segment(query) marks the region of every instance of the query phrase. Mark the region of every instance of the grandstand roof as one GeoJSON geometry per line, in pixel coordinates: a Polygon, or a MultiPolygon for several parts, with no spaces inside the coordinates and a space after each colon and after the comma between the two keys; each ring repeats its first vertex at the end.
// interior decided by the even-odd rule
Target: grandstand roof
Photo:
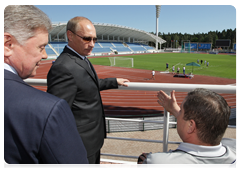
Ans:
{"type": "MultiPolygon", "coordinates": [[[[130,37],[136,41],[156,42],[156,40],[161,44],[166,42],[166,41],[159,37],[150,33],[146,32],[142,30],[132,28],[124,26],[117,25],[111,24],[97,23],[93,23],[96,29],[97,34],[99,37],[99,35],[119,37],[124,37],[125,39],[130,37]]],[[[55,24],[51,25],[54,27],[49,31],[50,37],[50,41],[56,41],[59,39],[65,41],[67,40],[65,33],[66,33],[66,23],[57,23],[59,24],[55,24]]]]}

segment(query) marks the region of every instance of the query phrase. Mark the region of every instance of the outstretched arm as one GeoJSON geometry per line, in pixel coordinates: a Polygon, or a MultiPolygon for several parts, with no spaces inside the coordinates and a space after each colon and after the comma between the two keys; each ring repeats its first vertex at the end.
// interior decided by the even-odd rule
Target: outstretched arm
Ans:
{"type": "Polygon", "coordinates": [[[174,89],[171,93],[171,96],[169,96],[164,92],[161,90],[157,93],[158,100],[159,98],[158,103],[162,106],[166,109],[166,110],[172,114],[177,118],[180,110],[180,108],[177,103],[175,96],[175,91],[174,89]]]}

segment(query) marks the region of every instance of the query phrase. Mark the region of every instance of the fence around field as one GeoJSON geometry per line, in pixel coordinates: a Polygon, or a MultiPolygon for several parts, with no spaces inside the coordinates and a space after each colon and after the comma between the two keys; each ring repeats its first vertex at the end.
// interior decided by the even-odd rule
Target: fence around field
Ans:
{"type": "MultiPolygon", "coordinates": [[[[162,90],[169,94],[170,94],[170,91],[174,90],[177,92],[188,92],[197,88],[203,88],[208,89],[214,91],[217,93],[219,93],[236,94],[236,86],[224,85],[215,85],[193,84],[183,84],[161,83],[144,83],[128,82],[128,87],[120,86],[119,85],[119,90],[136,90],[153,91],[157,91],[162,90]]],[[[163,140],[156,140],[140,139],[130,138],[110,137],[106,137],[109,139],[127,140],[132,141],[153,142],[159,143],[163,143],[163,150],[165,153],[168,149],[168,144],[178,144],[181,142],[174,142],[168,141],[168,137],[169,127],[171,125],[176,125],[176,121],[170,121],[170,114],[165,109],[164,111],[163,120],[148,120],[120,118],[111,118],[107,117],[106,120],[106,124],[109,125],[109,121],[129,122],[133,122],[138,123],[141,128],[144,128],[144,124],[152,123],[157,124],[163,124],[163,140]]],[[[27,79],[24,81],[30,85],[37,86],[46,86],[47,84],[47,80],[45,79],[27,79]]],[[[107,156],[112,156],[130,158],[137,158],[136,156],[118,155],[112,154],[102,153],[102,155],[107,156]]],[[[230,126],[228,127],[235,128],[237,127],[236,126],[230,126]]]]}

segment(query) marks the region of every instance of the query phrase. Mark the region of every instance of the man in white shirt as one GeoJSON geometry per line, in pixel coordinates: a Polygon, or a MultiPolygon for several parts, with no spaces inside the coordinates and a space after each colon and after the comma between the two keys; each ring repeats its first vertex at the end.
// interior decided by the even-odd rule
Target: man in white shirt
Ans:
{"type": "Polygon", "coordinates": [[[183,68],[183,73],[185,76],[185,65],[183,68]]]}
{"type": "Polygon", "coordinates": [[[212,91],[204,89],[196,89],[193,91],[189,92],[179,108],[176,100],[174,89],[171,93],[171,97],[162,91],[158,92],[158,103],[177,118],[177,131],[183,142],[179,146],[176,150],[171,150],[165,153],[153,153],[148,154],[144,153],[140,155],[138,163],[151,164],[230,164],[235,162],[236,158],[236,139],[222,139],[223,136],[228,125],[230,113],[230,109],[227,103],[223,97],[212,91]]]}
{"type": "Polygon", "coordinates": [[[173,64],[172,69],[172,74],[175,74],[175,66],[173,64]]]}
{"type": "Polygon", "coordinates": [[[152,79],[155,80],[155,72],[156,71],[152,70],[152,79]]]}

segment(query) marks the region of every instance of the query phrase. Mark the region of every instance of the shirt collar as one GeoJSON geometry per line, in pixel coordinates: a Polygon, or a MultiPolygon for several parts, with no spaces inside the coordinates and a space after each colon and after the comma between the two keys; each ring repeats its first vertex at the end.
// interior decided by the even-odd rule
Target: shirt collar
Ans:
{"type": "Polygon", "coordinates": [[[68,45],[67,44],[67,48],[68,48],[74,52],[84,60],[86,57],[87,56],[83,56],[78,53],[68,45]]]}
{"type": "Polygon", "coordinates": [[[18,75],[18,74],[14,67],[13,67],[6,63],[4,63],[4,69],[9,71],[17,75],[18,75]]]}
{"type": "Polygon", "coordinates": [[[183,143],[185,142],[181,143],[177,149],[177,150],[181,150],[193,155],[200,156],[214,157],[223,155],[226,151],[226,148],[222,146],[222,143],[218,144],[220,145],[214,146],[208,146],[198,145],[187,143],[183,143]]]}

